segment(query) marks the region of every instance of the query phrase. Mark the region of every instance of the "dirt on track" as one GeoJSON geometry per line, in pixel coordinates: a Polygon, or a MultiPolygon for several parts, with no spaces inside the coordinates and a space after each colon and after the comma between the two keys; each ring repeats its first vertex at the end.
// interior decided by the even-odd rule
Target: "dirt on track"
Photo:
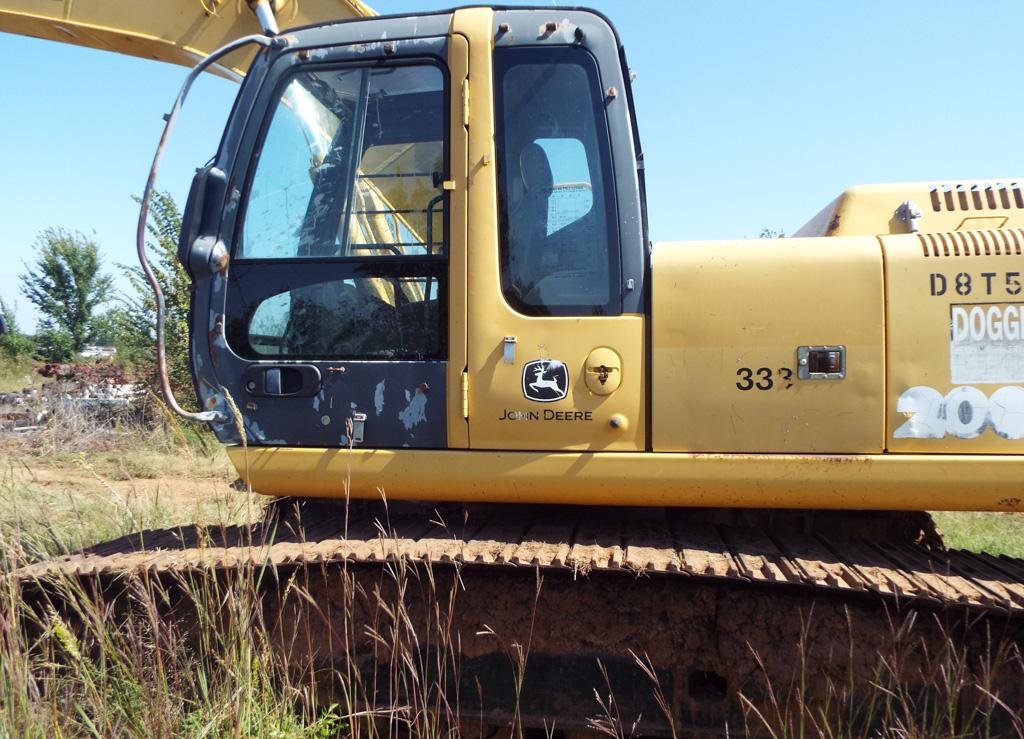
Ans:
{"type": "MultiPolygon", "coordinates": [[[[824,706],[841,691],[858,712],[873,684],[895,682],[940,700],[931,672],[946,669],[965,653],[963,679],[980,683],[1010,705],[1021,705],[1024,695],[1019,667],[992,656],[993,645],[1024,643],[1024,619],[948,606],[918,608],[911,603],[843,590],[754,583],[744,579],[601,567],[542,566],[493,560],[496,550],[481,541],[481,559],[469,555],[477,548],[467,542],[462,563],[436,539],[418,539],[426,548],[416,557],[417,539],[400,536],[373,544],[344,538],[334,541],[335,558],[314,541],[278,542],[269,553],[240,539],[231,550],[217,548],[218,537],[240,535],[240,529],[195,531],[179,530],[182,550],[169,549],[172,533],[152,532],[97,546],[87,561],[72,556],[58,560],[56,572],[41,564],[17,574],[27,597],[57,603],[62,588],[48,589],[66,575],[127,610],[147,587],[166,594],[175,618],[191,624],[190,599],[198,592],[234,593],[237,583],[257,588],[262,616],[283,664],[324,674],[323,696],[340,673],[360,683],[364,700],[386,706],[408,703],[407,686],[413,681],[459,696],[457,712],[496,725],[508,721],[515,705],[525,726],[583,728],[599,711],[595,698],[613,696],[624,726],[636,724],[641,735],[668,736],[674,733],[657,699],[661,690],[674,726],[689,735],[719,736],[723,726],[744,727],[744,700],[765,710],[779,694],[824,706]]],[[[985,698],[980,691],[966,691],[967,701],[985,698]]]]}

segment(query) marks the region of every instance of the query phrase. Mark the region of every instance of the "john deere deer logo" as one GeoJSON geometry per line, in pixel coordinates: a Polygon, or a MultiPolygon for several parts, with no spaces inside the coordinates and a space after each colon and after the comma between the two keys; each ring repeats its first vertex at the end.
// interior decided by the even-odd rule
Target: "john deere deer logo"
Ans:
{"type": "Polygon", "coordinates": [[[525,398],[538,402],[555,402],[566,397],[568,389],[568,372],[565,364],[557,360],[535,360],[525,364],[522,376],[522,389],[525,398]]]}

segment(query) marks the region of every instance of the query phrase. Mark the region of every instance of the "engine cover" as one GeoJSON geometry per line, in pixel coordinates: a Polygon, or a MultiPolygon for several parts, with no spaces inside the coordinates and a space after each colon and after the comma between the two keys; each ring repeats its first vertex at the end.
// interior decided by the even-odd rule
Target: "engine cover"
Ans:
{"type": "Polygon", "coordinates": [[[657,451],[865,454],[883,451],[885,362],[883,262],[876,236],[658,244],[653,254],[653,379],[653,447],[657,451]],[[831,347],[843,356],[844,371],[825,378],[800,362],[814,357],[814,347],[831,347]]]}

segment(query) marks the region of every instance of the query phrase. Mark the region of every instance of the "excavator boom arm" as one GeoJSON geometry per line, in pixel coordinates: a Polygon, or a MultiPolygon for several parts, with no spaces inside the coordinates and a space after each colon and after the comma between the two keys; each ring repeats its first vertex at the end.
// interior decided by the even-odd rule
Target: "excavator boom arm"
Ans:
{"type": "MultiPolygon", "coordinates": [[[[113,3],[106,0],[64,0],[60,2],[33,0],[0,0],[0,31],[78,45],[191,67],[202,57],[232,40],[246,35],[260,32],[260,25],[246,0],[167,0],[157,3],[113,3]]],[[[285,28],[376,15],[375,11],[359,0],[273,0],[271,4],[280,27],[285,28]]],[[[244,75],[254,51],[251,47],[228,56],[217,72],[228,77],[244,75]]]]}

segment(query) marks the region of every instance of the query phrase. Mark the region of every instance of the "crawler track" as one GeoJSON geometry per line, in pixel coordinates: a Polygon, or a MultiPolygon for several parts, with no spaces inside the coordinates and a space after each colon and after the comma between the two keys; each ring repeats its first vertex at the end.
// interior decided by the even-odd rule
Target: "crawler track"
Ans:
{"type": "MultiPolygon", "coordinates": [[[[1024,642],[1024,561],[924,546],[903,535],[892,536],[881,520],[868,519],[856,537],[841,537],[826,524],[821,530],[764,519],[753,523],[682,510],[628,515],[606,509],[561,508],[353,505],[349,510],[312,502],[300,511],[281,506],[266,522],[250,527],[165,529],[134,534],[73,555],[25,566],[14,573],[26,592],[46,590],[46,583],[69,577],[114,588],[118,582],[270,569],[262,587],[276,592],[270,611],[291,629],[307,628],[313,615],[288,600],[284,584],[299,573],[314,602],[325,604],[295,660],[337,664],[339,652],[359,649],[354,641],[338,642],[338,633],[361,634],[396,611],[382,603],[407,602],[409,612],[428,614],[439,593],[445,593],[446,628],[458,632],[465,698],[461,709],[499,724],[512,716],[507,644],[530,644],[530,669],[518,702],[524,723],[582,727],[596,712],[594,689],[617,691],[620,712],[641,718],[640,729],[647,734],[668,734],[668,724],[633,656],[646,654],[668,698],[675,726],[710,734],[743,726],[739,696],[765,695],[765,679],[787,686],[800,674],[855,676],[866,683],[875,678],[880,657],[904,640],[932,655],[955,642],[982,653],[993,637],[1015,646],[1024,642]],[[406,565],[419,583],[427,571],[431,595],[397,585],[396,564],[406,565]],[[901,626],[909,619],[917,622],[912,637],[901,626]]],[[[1024,698],[1019,671],[994,671],[996,691],[1013,706],[1024,698]]],[[[424,617],[418,643],[439,643],[424,617]]],[[[924,664],[920,654],[906,664],[924,664]]]]}
{"type": "Polygon", "coordinates": [[[247,527],[207,528],[190,527],[143,531],[70,555],[28,566],[15,573],[20,578],[45,578],[54,574],[83,575],[235,568],[241,565],[295,565],[331,562],[379,562],[400,558],[437,564],[500,565],[582,573],[615,571],[733,581],[840,593],[876,595],[904,603],[969,607],[976,611],[1018,614],[1024,612],[1024,560],[967,552],[929,548],[906,542],[877,542],[790,531],[783,532],[690,520],[690,511],[660,511],[659,515],[633,519],[607,511],[490,506],[433,508],[406,505],[388,510],[374,506],[353,506],[347,518],[339,508],[331,515],[307,517],[300,527],[287,518],[247,527]]]}

